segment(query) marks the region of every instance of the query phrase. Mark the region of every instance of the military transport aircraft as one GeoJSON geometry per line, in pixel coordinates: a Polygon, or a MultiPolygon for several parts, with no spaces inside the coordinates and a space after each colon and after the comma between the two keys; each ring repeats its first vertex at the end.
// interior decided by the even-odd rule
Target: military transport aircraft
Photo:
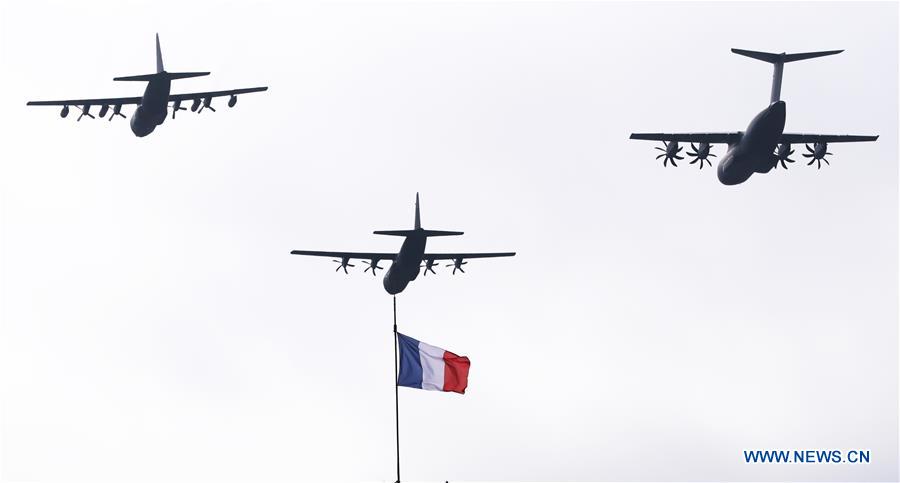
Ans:
{"type": "Polygon", "coordinates": [[[427,237],[463,235],[463,232],[430,230],[421,228],[419,204],[418,192],[416,196],[414,230],[404,230],[375,231],[374,234],[406,237],[398,253],[331,252],[321,251],[293,250],[290,254],[327,257],[333,257],[338,265],[335,271],[343,269],[348,274],[347,268],[356,266],[348,262],[353,259],[359,259],[369,266],[363,272],[371,270],[374,277],[377,270],[384,269],[377,264],[382,260],[391,260],[392,264],[388,269],[383,279],[384,288],[390,294],[395,295],[403,291],[409,283],[417,278],[421,268],[424,268],[423,276],[429,272],[436,274],[434,267],[437,261],[446,260],[453,261],[447,267],[453,267],[452,275],[459,271],[465,273],[462,267],[467,263],[464,259],[503,257],[515,256],[515,252],[488,253],[455,253],[447,254],[425,253],[427,237]]]}
{"type": "Polygon", "coordinates": [[[202,112],[204,108],[215,111],[211,104],[214,97],[230,96],[227,105],[232,108],[237,102],[237,95],[256,92],[265,91],[268,87],[258,87],[219,91],[179,94],[170,94],[171,80],[182,79],[209,75],[209,72],[168,72],[164,70],[158,34],[156,34],[156,73],[113,78],[114,81],[140,81],[148,82],[142,97],[67,100],[55,101],[30,101],[26,105],[39,106],[63,106],[60,115],[64,119],[69,113],[69,107],[74,106],[80,110],[79,121],[85,116],[94,119],[94,115],[90,113],[91,106],[100,106],[99,117],[104,118],[108,112],[110,122],[117,116],[125,118],[121,111],[122,106],[131,104],[138,105],[130,120],[131,129],[136,136],[143,137],[149,134],[166,120],[170,101],[173,120],[177,111],[188,109],[180,106],[183,101],[192,101],[190,108],[192,112],[202,112]]]}
{"type": "Polygon", "coordinates": [[[774,70],[770,105],[755,117],[744,132],[672,133],[632,133],[630,139],[662,141],[664,146],[655,148],[663,152],[656,159],[663,158],[664,167],[670,163],[677,168],[676,160],[682,160],[680,142],[690,142],[693,150],[685,154],[694,157],[690,164],[698,163],[701,170],[705,163],[711,164],[708,158],[717,156],[710,153],[710,145],[715,143],[728,144],[728,150],[719,163],[717,170],[718,179],[725,185],[734,185],[742,183],[755,173],[766,173],[780,165],[787,170],[787,163],[793,163],[789,156],[793,154],[792,144],[805,143],[807,152],[801,155],[809,159],[808,165],[816,164],[819,170],[823,161],[830,164],[826,158],[829,143],[875,141],[879,136],[804,134],[783,133],[786,116],[786,104],[780,97],[783,69],[785,63],[842,53],[843,50],[789,54],[783,53],[779,54],[736,49],[731,49],[733,53],[774,64],[774,70]]]}

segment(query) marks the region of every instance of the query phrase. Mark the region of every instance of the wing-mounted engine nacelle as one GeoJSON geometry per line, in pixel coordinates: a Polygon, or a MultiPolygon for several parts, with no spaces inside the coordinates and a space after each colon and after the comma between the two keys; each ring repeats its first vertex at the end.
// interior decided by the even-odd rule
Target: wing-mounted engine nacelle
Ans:
{"type": "Polygon", "coordinates": [[[462,258],[457,258],[452,261],[454,262],[445,266],[449,267],[453,266],[452,274],[454,276],[457,270],[465,274],[465,272],[462,266],[468,263],[462,258]]]}
{"type": "Polygon", "coordinates": [[[656,159],[664,158],[664,167],[667,167],[669,162],[675,167],[678,167],[674,160],[681,160],[685,158],[678,155],[684,147],[679,147],[679,146],[677,141],[662,141],[664,146],[654,148],[664,153],[657,156],[656,159]]]}
{"type": "Polygon", "coordinates": [[[692,150],[686,154],[695,158],[689,164],[694,164],[699,162],[699,168],[702,169],[706,163],[711,167],[711,161],[707,158],[712,157],[717,157],[716,155],[711,153],[711,147],[709,143],[701,142],[698,147],[693,144],[695,143],[691,143],[692,150]]]}
{"type": "Polygon", "coordinates": [[[69,112],[69,107],[68,105],[64,105],[61,110],[60,115],[61,118],[65,118],[68,116],[69,112]]]}
{"type": "Polygon", "coordinates": [[[808,166],[813,164],[814,162],[817,163],[817,169],[821,169],[821,163],[824,161],[827,165],[831,165],[826,158],[827,155],[831,155],[832,153],[826,151],[828,147],[826,142],[816,142],[812,148],[807,143],[805,146],[808,152],[801,155],[811,160],[807,163],[808,166]]]}
{"type": "Polygon", "coordinates": [[[192,103],[190,108],[191,112],[196,112],[200,106],[202,101],[198,98],[199,99],[194,99],[192,103]]]}
{"type": "Polygon", "coordinates": [[[236,95],[232,95],[229,99],[228,103],[227,104],[229,108],[231,108],[235,106],[237,102],[237,97],[236,95]]]}

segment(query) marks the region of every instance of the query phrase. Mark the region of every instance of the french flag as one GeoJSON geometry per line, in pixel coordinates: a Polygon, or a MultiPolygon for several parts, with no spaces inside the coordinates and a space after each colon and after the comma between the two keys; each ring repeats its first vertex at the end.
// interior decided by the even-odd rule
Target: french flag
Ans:
{"type": "Polygon", "coordinates": [[[399,348],[400,366],[397,384],[401,386],[430,390],[450,392],[465,393],[470,363],[469,359],[419,341],[398,332],[397,334],[399,348]]]}

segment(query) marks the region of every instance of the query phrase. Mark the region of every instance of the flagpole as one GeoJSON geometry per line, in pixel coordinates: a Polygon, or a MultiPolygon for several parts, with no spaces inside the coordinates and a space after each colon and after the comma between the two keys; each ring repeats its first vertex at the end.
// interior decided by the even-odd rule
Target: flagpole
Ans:
{"type": "Polygon", "coordinates": [[[397,326],[396,303],[396,294],[393,297],[393,322],[394,350],[394,374],[395,396],[395,415],[396,437],[397,478],[396,483],[400,483],[400,456],[399,433],[399,401],[398,394],[399,390],[398,379],[398,345],[397,326]]]}

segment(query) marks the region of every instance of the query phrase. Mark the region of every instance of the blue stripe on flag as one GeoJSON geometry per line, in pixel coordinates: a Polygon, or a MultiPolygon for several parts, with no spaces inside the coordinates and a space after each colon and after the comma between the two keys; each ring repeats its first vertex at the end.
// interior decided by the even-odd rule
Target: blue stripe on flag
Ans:
{"type": "Polygon", "coordinates": [[[398,332],[397,334],[399,346],[399,362],[400,366],[397,384],[402,386],[422,389],[423,374],[419,351],[419,341],[398,332]]]}

